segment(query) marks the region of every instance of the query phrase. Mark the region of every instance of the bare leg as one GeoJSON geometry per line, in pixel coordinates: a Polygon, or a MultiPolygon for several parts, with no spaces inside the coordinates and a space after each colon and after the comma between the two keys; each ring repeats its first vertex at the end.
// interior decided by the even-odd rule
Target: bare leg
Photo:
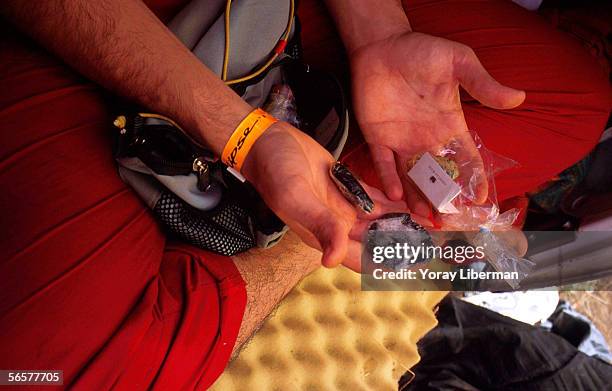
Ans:
{"type": "Polygon", "coordinates": [[[240,330],[231,357],[235,357],[242,347],[259,328],[263,322],[273,311],[280,302],[293,288],[303,278],[312,272],[320,266],[321,253],[305,245],[294,232],[289,231],[280,243],[274,247],[266,250],[255,249],[232,258],[246,283],[247,297],[247,302],[240,330]]]}

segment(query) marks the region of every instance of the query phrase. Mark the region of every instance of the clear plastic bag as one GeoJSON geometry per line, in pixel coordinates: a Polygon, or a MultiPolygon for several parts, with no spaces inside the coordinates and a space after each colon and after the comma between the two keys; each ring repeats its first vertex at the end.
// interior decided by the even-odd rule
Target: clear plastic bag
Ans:
{"type": "Polygon", "coordinates": [[[287,122],[299,129],[300,122],[296,108],[295,97],[289,85],[285,84],[275,84],[272,88],[264,106],[264,110],[279,120],[287,122]]]}
{"type": "Polygon", "coordinates": [[[507,282],[513,289],[517,289],[521,280],[525,278],[533,268],[534,263],[520,256],[509,240],[504,240],[504,235],[498,231],[508,231],[508,234],[522,235],[520,231],[514,230],[512,226],[520,212],[517,208],[500,213],[494,179],[495,175],[510,168],[518,166],[517,162],[488,150],[476,134],[470,132],[482,159],[482,164],[475,158],[471,158],[464,152],[462,143],[458,141],[453,141],[431,155],[446,172],[460,187],[462,191],[451,201],[456,213],[441,213],[436,216],[437,224],[441,230],[465,233],[465,237],[473,246],[483,246],[486,257],[488,261],[497,272],[513,272],[517,278],[506,278],[507,282]],[[479,199],[480,184],[484,179],[487,183],[488,193],[485,201],[480,203],[475,202],[479,199]]]}
{"type": "Polygon", "coordinates": [[[518,289],[521,281],[530,273],[535,264],[530,260],[520,257],[514,248],[508,244],[508,242],[503,240],[503,236],[495,232],[485,228],[481,228],[479,232],[473,236],[468,240],[475,246],[482,246],[486,258],[493,268],[499,272],[510,273],[505,280],[513,289],[518,289]]]}
{"type": "MultiPolygon", "coordinates": [[[[470,132],[482,160],[482,165],[476,163],[474,159],[465,158],[456,160],[459,174],[455,181],[461,188],[461,193],[453,200],[453,204],[459,212],[454,214],[443,214],[439,216],[441,225],[447,230],[460,231],[469,231],[478,230],[482,227],[493,230],[503,229],[511,227],[519,213],[519,210],[513,209],[500,214],[494,177],[502,171],[518,166],[518,163],[511,159],[492,152],[486,148],[476,133],[470,132]],[[475,203],[479,192],[479,183],[484,180],[487,184],[488,191],[486,200],[480,204],[475,203]]],[[[457,141],[452,141],[443,148],[435,155],[451,159],[455,156],[461,155],[462,144],[457,141]]]]}

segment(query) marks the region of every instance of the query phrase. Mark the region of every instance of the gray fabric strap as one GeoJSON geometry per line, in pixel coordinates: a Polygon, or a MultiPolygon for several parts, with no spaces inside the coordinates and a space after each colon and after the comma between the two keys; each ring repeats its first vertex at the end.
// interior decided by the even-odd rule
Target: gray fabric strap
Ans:
{"type": "MultiPolygon", "coordinates": [[[[290,2],[286,0],[233,0],[230,15],[230,50],[228,72],[228,78],[233,79],[247,74],[257,65],[261,64],[267,60],[286,28],[290,9],[290,2]]],[[[169,27],[186,46],[210,69],[221,76],[225,45],[225,0],[193,0],[170,22],[169,27]]]]}

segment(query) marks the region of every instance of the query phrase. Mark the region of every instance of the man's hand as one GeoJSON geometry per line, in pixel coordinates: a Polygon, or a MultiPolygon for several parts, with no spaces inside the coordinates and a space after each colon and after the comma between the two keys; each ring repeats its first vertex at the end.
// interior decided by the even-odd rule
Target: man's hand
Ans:
{"type": "Polygon", "coordinates": [[[480,203],[486,200],[488,190],[481,157],[468,131],[460,103],[459,85],[484,105],[498,109],[514,108],[523,102],[526,93],[501,85],[489,75],[470,48],[459,43],[419,33],[407,31],[355,48],[350,52],[353,84],[353,100],[358,121],[366,140],[370,146],[375,166],[389,199],[398,200],[405,196],[409,208],[417,214],[426,215],[429,210],[406,179],[407,162],[416,155],[426,151],[437,152],[453,140],[463,146],[454,157],[460,168],[460,177],[469,178],[475,173],[476,181],[471,184],[475,187],[474,202],[480,203]]]}
{"type": "Polygon", "coordinates": [[[332,267],[342,263],[354,270],[359,270],[361,249],[361,236],[368,225],[368,221],[385,212],[407,210],[403,202],[391,202],[380,192],[367,188],[377,206],[372,214],[357,213],[356,209],[344,197],[330,178],[329,171],[334,159],[324,148],[302,132],[283,122],[277,122],[256,142],[246,160],[243,169],[244,174],[254,185],[268,206],[293,230],[310,246],[323,251],[322,265],[332,267]]]}

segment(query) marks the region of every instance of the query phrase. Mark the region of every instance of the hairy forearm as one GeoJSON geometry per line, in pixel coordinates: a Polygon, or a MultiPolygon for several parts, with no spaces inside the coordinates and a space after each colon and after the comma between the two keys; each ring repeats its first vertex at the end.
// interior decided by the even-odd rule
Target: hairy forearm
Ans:
{"type": "Polygon", "coordinates": [[[400,34],[411,30],[410,24],[401,4],[401,0],[383,0],[379,1],[365,0],[325,0],[329,10],[335,21],[343,42],[349,54],[364,45],[384,39],[395,34],[400,34]]]}
{"type": "Polygon", "coordinates": [[[117,94],[129,98],[150,110],[161,113],[173,118],[194,136],[219,154],[233,129],[250,110],[249,105],[244,102],[213,73],[204,66],[159,20],[140,0],[47,0],[43,1],[13,0],[0,2],[0,12],[5,18],[84,75],[117,94]]]}
{"type": "Polygon", "coordinates": [[[320,252],[305,245],[294,232],[289,231],[280,243],[269,249],[263,250],[255,249],[234,257],[233,260],[247,285],[247,303],[238,337],[233,352],[234,357],[242,347],[273,311],[280,302],[294,287],[300,280],[320,266],[320,252]]]}

